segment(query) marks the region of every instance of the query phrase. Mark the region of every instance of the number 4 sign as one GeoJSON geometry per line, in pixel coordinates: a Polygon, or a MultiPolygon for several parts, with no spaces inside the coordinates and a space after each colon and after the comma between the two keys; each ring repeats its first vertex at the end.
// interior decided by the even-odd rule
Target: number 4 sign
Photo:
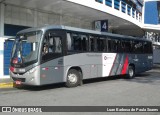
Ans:
{"type": "Polygon", "coordinates": [[[108,20],[102,20],[101,23],[101,32],[108,32],[108,20]]]}

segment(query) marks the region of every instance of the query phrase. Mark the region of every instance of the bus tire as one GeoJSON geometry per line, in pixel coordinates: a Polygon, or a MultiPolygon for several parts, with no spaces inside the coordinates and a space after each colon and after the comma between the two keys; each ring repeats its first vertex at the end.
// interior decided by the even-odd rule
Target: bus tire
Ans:
{"type": "Polygon", "coordinates": [[[129,79],[133,79],[135,76],[135,68],[133,66],[129,66],[128,69],[127,78],[129,79]]]}
{"type": "Polygon", "coordinates": [[[77,70],[73,69],[69,70],[67,75],[66,86],[69,87],[77,87],[80,83],[80,74],[77,70]]]}

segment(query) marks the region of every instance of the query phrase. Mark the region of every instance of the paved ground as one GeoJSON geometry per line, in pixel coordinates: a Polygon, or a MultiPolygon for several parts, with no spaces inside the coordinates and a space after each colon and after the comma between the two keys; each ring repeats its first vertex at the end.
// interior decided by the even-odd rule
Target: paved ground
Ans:
{"type": "MultiPolygon", "coordinates": [[[[148,72],[146,72],[137,76],[136,78],[131,80],[127,79],[119,78],[121,77],[115,78],[113,77],[105,79],[89,80],[85,81],[84,85],[74,88],[67,88],[62,84],[52,85],[40,87],[32,87],[4,89],[0,89],[0,106],[43,106],[97,106],[160,106],[160,68],[156,67],[154,69],[148,72]]],[[[146,113],[110,113],[112,115],[119,114],[125,115],[130,114],[139,114],[146,115],[146,113]]],[[[92,115],[93,113],[72,113],[68,113],[68,115],[73,114],[71,115],[78,114],[87,114],[92,115]]],[[[160,113],[147,113],[149,115],[160,115],[160,113]]],[[[106,114],[104,115],[109,114],[109,113],[95,113],[93,114],[106,114]]],[[[60,115],[66,113],[55,113],[60,115]]]]}

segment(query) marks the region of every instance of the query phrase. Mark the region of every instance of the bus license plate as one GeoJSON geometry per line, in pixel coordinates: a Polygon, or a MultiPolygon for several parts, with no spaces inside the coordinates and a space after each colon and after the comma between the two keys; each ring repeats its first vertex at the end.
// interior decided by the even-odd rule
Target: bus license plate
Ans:
{"type": "Polygon", "coordinates": [[[22,82],[20,81],[16,81],[16,85],[21,85],[22,82]]]}

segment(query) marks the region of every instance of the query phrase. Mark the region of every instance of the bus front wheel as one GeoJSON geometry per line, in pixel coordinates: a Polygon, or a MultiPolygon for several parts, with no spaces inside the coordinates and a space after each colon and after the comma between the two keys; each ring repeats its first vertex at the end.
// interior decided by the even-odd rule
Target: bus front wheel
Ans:
{"type": "Polygon", "coordinates": [[[135,70],[133,66],[129,66],[127,76],[127,78],[131,79],[135,77],[135,70]]]}
{"type": "Polygon", "coordinates": [[[69,87],[75,87],[79,85],[80,81],[80,74],[77,70],[73,69],[69,70],[69,71],[67,75],[66,86],[69,87]]]}

